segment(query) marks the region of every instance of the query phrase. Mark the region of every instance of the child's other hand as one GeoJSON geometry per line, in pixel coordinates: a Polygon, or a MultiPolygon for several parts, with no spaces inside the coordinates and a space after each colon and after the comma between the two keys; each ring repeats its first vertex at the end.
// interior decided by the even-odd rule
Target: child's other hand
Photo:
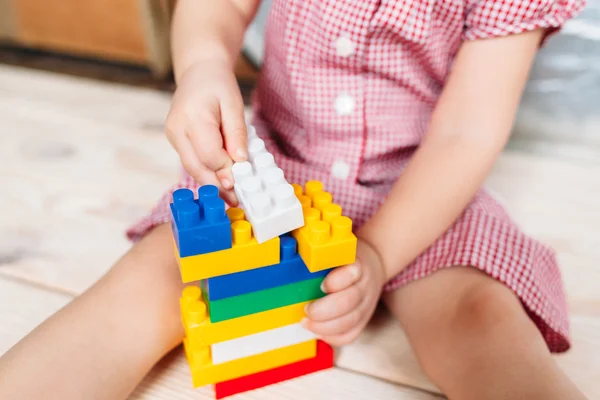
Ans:
{"type": "Polygon", "coordinates": [[[234,161],[245,161],[247,157],[247,136],[243,100],[233,71],[226,64],[211,60],[193,65],[183,74],[173,97],[171,108],[166,120],[166,131],[169,141],[177,152],[186,171],[200,184],[213,184],[219,187],[228,202],[232,205],[238,204],[234,193],[230,190],[233,186],[231,167],[234,161]]]}
{"type": "Polygon", "coordinates": [[[307,317],[302,322],[303,326],[317,334],[320,338],[332,345],[339,346],[351,343],[358,337],[370,319],[377,305],[385,280],[384,269],[379,255],[373,247],[359,239],[357,249],[356,263],[334,269],[324,280],[322,289],[328,295],[307,305],[306,311],[307,317]]]}

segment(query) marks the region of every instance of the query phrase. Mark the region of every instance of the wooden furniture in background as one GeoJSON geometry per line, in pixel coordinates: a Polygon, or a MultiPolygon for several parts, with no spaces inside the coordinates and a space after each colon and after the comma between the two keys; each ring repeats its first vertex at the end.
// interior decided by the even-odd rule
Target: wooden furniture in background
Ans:
{"type": "Polygon", "coordinates": [[[0,40],[28,48],[39,49],[74,55],[146,66],[158,75],[165,75],[170,69],[169,38],[170,5],[167,0],[62,0],[58,1],[36,0],[0,0],[0,40]]]}
{"type": "MultiPolygon", "coordinates": [[[[116,62],[146,67],[158,77],[165,77],[171,70],[171,62],[169,41],[170,23],[174,0],[61,0],[57,1],[39,0],[0,0],[0,41],[28,49],[35,49],[105,61],[116,62]]],[[[257,68],[242,55],[236,64],[235,71],[237,77],[245,86],[254,86],[258,73],[257,68]]]]}

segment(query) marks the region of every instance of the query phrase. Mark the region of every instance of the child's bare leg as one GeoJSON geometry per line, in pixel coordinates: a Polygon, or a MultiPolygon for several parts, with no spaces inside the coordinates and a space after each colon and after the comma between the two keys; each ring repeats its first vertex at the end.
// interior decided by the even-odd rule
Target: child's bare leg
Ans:
{"type": "Polygon", "coordinates": [[[558,368],[537,328],[527,316],[518,298],[507,287],[475,269],[466,267],[456,267],[439,271],[431,276],[409,284],[405,287],[385,295],[384,300],[387,306],[400,321],[425,372],[449,398],[465,400],[472,399],[581,399],[585,398],[563,372],[558,368]]]}
{"type": "Polygon", "coordinates": [[[170,229],[168,225],[158,227],[130,250],[98,283],[38,327],[0,359],[0,399],[113,399],[126,398],[157,360],[180,342],[183,334],[179,319],[178,299],[182,286],[173,255],[170,229]]]}

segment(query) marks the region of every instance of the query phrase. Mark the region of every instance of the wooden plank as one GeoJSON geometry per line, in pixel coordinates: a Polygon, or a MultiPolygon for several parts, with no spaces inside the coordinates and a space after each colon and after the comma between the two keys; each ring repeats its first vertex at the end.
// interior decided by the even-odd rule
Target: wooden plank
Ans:
{"type": "Polygon", "coordinates": [[[179,170],[177,156],[170,148],[162,131],[162,122],[168,106],[168,96],[161,93],[115,85],[99,85],[86,80],[0,67],[0,115],[6,135],[2,135],[1,156],[6,158],[0,169],[0,180],[12,189],[0,198],[2,208],[13,212],[2,214],[0,257],[13,261],[3,267],[1,273],[43,283],[71,293],[80,293],[102,275],[129,246],[123,232],[129,224],[149,211],[164,190],[176,180],[179,170]],[[97,244],[99,234],[102,238],[102,245],[97,244]],[[13,85],[23,83],[22,90],[13,85]]]}
{"type": "Polygon", "coordinates": [[[119,60],[143,64],[150,58],[145,44],[138,0],[97,0],[93,1],[63,0],[58,2],[41,0],[14,0],[18,30],[15,40],[24,45],[69,53],[99,56],[112,60],[119,60]]]}
{"type": "Polygon", "coordinates": [[[28,113],[31,117],[39,119],[48,118],[65,123],[64,118],[73,118],[85,121],[90,127],[94,127],[90,122],[105,124],[109,123],[117,124],[123,129],[129,129],[135,132],[142,131],[149,135],[163,136],[164,132],[164,122],[169,109],[171,94],[149,89],[109,83],[100,83],[94,80],[74,77],[65,75],[0,65],[0,99],[5,103],[16,102],[9,109],[18,109],[21,115],[28,113]]]}

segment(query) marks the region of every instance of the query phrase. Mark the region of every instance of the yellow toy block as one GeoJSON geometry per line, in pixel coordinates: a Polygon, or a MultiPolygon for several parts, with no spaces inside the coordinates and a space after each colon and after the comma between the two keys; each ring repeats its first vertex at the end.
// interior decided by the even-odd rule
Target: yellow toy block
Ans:
{"type": "Polygon", "coordinates": [[[305,225],[291,233],[297,240],[299,254],[311,272],[315,272],[353,263],[356,258],[357,237],[352,233],[352,222],[350,218],[342,215],[342,208],[338,205],[332,203],[332,194],[323,191],[322,183],[318,181],[307,181],[303,195],[297,185],[293,187],[303,207],[305,225]]]}
{"type": "Polygon", "coordinates": [[[245,218],[243,210],[236,208],[229,208],[227,213],[231,221],[232,237],[232,248],[220,251],[185,257],[180,257],[175,245],[175,256],[179,265],[182,281],[186,283],[217,276],[240,272],[280,263],[280,238],[276,237],[263,243],[259,244],[253,235],[251,225],[245,218]]]}
{"type": "Polygon", "coordinates": [[[220,364],[213,364],[211,360],[210,346],[200,346],[193,344],[186,338],[184,342],[185,353],[190,367],[192,378],[193,386],[197,387],[229,380],[279,367],[285,365],[311,358],[316,357],[316,341],[315,339],[251,356],[230,361],[220,364]]]}
{"type": "Polygon", "coordinates": [[[203,300],[200,287],[194,286],[188,286],[183,291],[180,301],[181,317],[186,336],[192,344],[207,345],[217,343],[300,322],[305,315],[304,308],[308,302],[303,302],[219,322],[215,323],[210,322],[206,305],[203,300]]]}

